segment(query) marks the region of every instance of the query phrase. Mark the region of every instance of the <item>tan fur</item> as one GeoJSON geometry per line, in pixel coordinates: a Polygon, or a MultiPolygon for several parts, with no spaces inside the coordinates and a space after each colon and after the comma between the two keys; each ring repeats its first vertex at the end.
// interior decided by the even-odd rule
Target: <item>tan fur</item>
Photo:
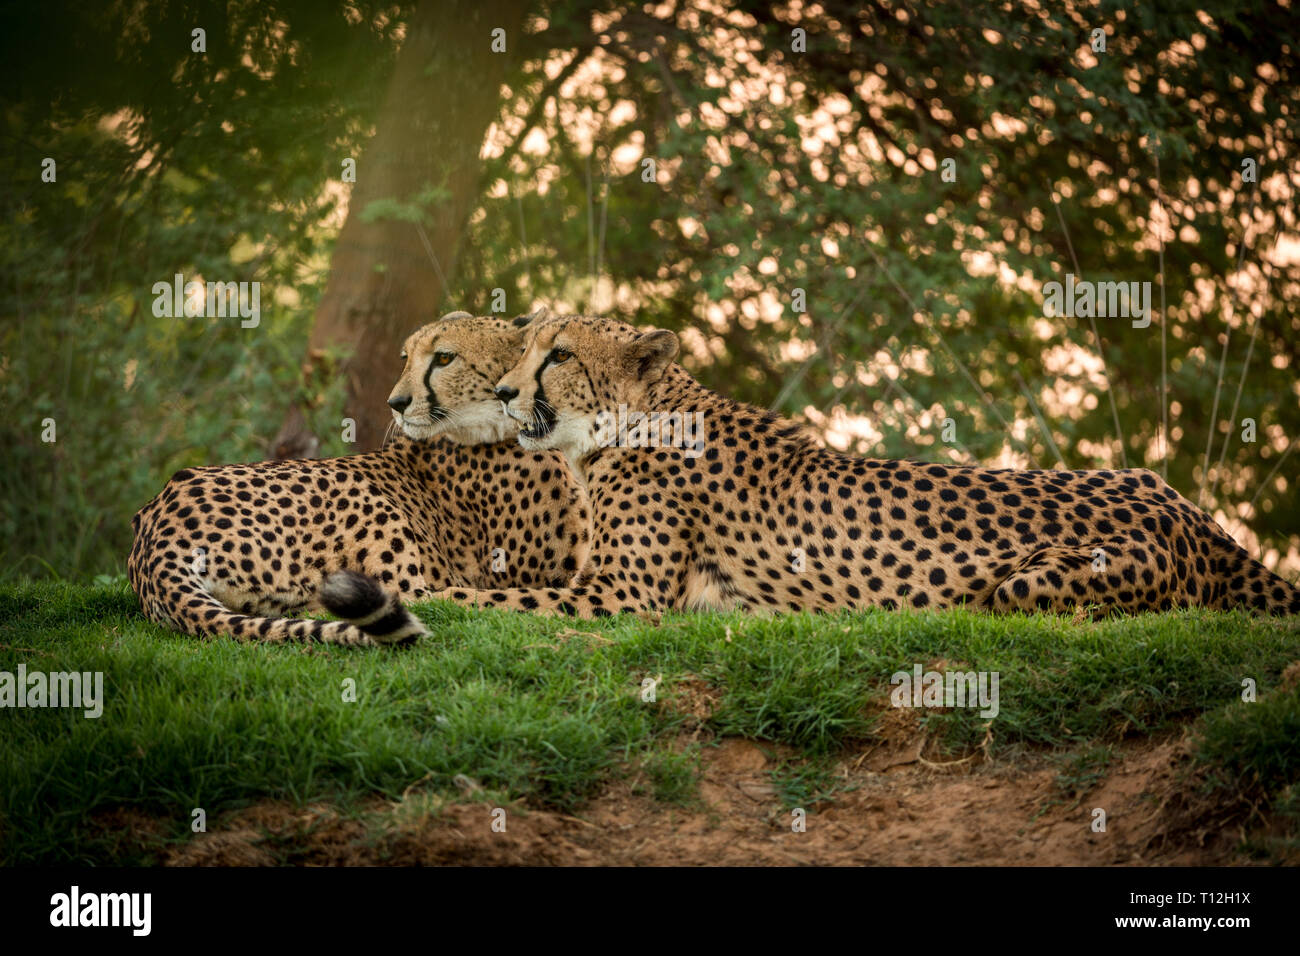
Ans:
{"type": "MultiPolygon", "coordinates": [[[[406,340],[404,369],[392,397],[412,399],[396,422],[406,433],[377,452],[325,460],[277,461],[181,470],[134,518],[135,540],[127,565],[130,579],[148,618],[189,634],[266,641],[303,640],[354,643],[407,639],[423,629],[392,600],[383,634],[376,634],[375,619],[386,617],[378,606],[356,612],[372,633],[351,623],[288,619],[281,615],[320,610],[321,583],[327,574],[348,568],[376,578],[387,592],[412,600],[450,586],[566,584],[583,565],[589,545],[585,496],[558,453],[521,449],[492,389],[519,354],[523,331],[507,320],[462,315],[426,325],[406,340]],[[446,366],[429,369],[434,353],[454,354],[446,366]],[[504,570],[494,570],[494,552],[504,560],[504,570]]],[[[338,587],[334,593],[345,596],[356,590],[338,587]]]]}
{"type": "Polygon", "coordinates": [[[557,448],[565,454],[586,486],[593,513],[592,552],[582,588],[477,590],[453,587],[437,596],[479,606],[562,611],[588,617],[623,611],[708,608],[820,610],[861,606],[945,608],[964,604],[996,610],[1033,609],[1065,610],[1090,604],[1131,611],[1181,606],[1240,607],[1274,613],[1300,613],[1300,592],[1249,557],[1215,522],[1150,471],[1020,471],[855,458],[821,448],[796,424],[708,391],[675,363],[676,341],[669,331],[644,332],[606,318],[551,317],[530,328],[522,360],[501,379],[510,397],[506,412],[528,428],[520,442],[531,449],[557,448]],[[680,448],[601,447],[597,416],[621,404],[638,411],[672,414],[703,412],[707,427],[695,458],[680,448]]]}

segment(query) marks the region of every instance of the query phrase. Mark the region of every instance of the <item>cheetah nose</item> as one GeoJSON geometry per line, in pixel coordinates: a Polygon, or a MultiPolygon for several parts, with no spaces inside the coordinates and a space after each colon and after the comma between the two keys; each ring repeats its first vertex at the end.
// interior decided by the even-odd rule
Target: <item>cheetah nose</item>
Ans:
{"type": "Polygon", "coordinates": [[[502,401],[507,403],[519,395],[519,390],[516,388],[502,385],[498,385],[494,390],[496,397],[502,401]]]}
{"type": "Polygon", "coordinates": [[[389,398],[387,403],[392,409],[400,414],[411,404],[412,400],[411,396],[398,396],[389,398]]]}

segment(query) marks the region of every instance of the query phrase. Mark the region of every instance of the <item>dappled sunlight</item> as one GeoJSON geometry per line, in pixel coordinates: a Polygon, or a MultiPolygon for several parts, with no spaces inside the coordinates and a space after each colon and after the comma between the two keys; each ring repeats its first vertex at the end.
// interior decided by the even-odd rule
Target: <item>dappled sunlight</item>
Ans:
{"type": "MultiPolygon", "coordinates": [[[[1296,528],[1288,495],[1300,457],[1283,458],[1300,428],[1294,342],[1300,321],[1286,305],[1300,296],[1300,247],[1290,92],[1280,8],[1243,13],[1257,40],[1242,49],[1238,24],[1208,9],[1170,13],[1176,25],[1156,32],[1132,12],[1074,0],[1064,7],[1028,0],[983,19],[930,6],[864,10],[851,18],[812,2],[740,10],[726,0],[692,0],[595,11],[581,24],[560,8],[526,20],[528,54],[504,87],[478,146],[482,194],[469,202],[463,229],[435,227],[447,201],[431,167],[391,212],[421,231],[387,282],[418,274],[438,298],[427,310],[484,309],[504,295],[507,313],[542,304],[577,312],[602,312],[679,331],[687,364],[706,382],[764,407],[775,400],[821,433],[829,446],[888,455],[965,455],[985,463],[1085,467],[1149,466],[1239,520],[1296,528]],[[1081,281],[1150,283],[1151,325],[1135,329],[1125,318],[1046,315],[1044,286],[1069,275],[1081,281]],[[943,410],[962,450],[935,437],[943,410]],[[1257,422],[1258,441],[1239,440],[1244,418],[1257,422]],[[585,39],[548,45],[548,35],[585,39]]],[[[147,278],[101,268],[128,313],[143,284],[172,275],[262,278],[267,300],[288,323],[308,321],[329,275],[330,252],[376,164],[366,158],[385,76],[336,113],[320,112],[321,139],[291,172],[284,142],[306,142],[296,77],[324,69],[314,36],[283,13],[239,10],[241,33],[206,66],[172,54],[159,71],[178,86],[211,83],[179,134],[157,128],[163,114],[87,100],[85,114],[143,182],[123,180],[135,222],[144,213],[134,192],[148,187],[178,254],[159,257],[147,278]],[[231,111],[258,89],[277,91],[261,123],[246,127],[231,111]],[[341,159],[356,160],[357,183],[339,176],[341,159]],[[275,223],[293,223],[298,238],[282,243],[275,223]],[[243,218],[233,229],[215,212],[229,208],[243,218]],[[239,194],[222,192],[225,177],[240,180],[239,194]]],[[[385,71],[409,37],[394,13],[345,4],[342,18],[385,71]]],[[[61,166],[60,189],[86,209],[93,193],[61,166]]],[[[150,36],[148,4],[128,17],[126,37],[150,36]]],[[[364,80],[353,63],[345,79],[323,74],[319,102],[328,101],[328,83],[364,80]]],[[[29,209],[13,209],[16,229],[35,222],[29,209]]],[[[55,289],[23,302],[56,302],[55,289]]],[[[324,367],[318,347],[303,367],[324,367]]],[[[140,364],[136,389],[152,374],[140,364]]]]}

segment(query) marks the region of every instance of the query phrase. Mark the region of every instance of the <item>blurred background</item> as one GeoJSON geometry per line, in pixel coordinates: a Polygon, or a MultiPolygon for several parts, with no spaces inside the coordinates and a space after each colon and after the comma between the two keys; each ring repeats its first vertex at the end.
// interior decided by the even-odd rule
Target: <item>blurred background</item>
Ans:
{"type": "Polygon", "coordinates": [[[540,304],[677,330],[686,366],[709,387],[807,422],[831,446],[860,454],[1040,468],[1150,467],[1207,509],[1242,543],[1293,580],[1300,571],[1298,332],[1297,12],[1291,2],[1119,4],[1106,2],[761,2],[706,0],[630,4],[509,0],[389,4],[311,0],[81,2],[5,3],[0,30],[0,577],[120,575],[130,543],[130,518],[179,467],[273,457],[356,453],[381,442],[402,338],[451,309],[516,316],[540,304]],[[1043,286],[1071,274],[1090,282],[1150,282],[1151,325],[1136,329],[1128,318],[1053,315],[1043,286]],[[160,314],[155,284],[187,281],[259,283],[260,320],[160,314]]]}

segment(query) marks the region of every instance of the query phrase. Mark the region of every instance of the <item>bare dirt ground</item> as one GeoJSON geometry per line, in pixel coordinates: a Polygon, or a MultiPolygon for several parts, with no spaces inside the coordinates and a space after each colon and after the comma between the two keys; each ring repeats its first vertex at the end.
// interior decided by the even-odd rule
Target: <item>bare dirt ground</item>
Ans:
{"type": "MultiPolygon", "coordinates": [[[[360,817],[345,817],[326,805],[301,808],[265,802],[216,822],[211,831],[162,851],[167,865],[850,865],[1216,865],[1250,863],[1238,850],[1246,808],[1218,806],[1197,795],[1182,740],[1145,741],[1119,747],[1103,778],[1077,802],[1056,784],[1060,764],[1030,753],[1013,762],[987,761],[980,750],[959,761],[940,762],[907,711],[886,715],[882,742],[844,757],[836,767],[834,799],[806,808],[806,831],[794,832],[792,810],[782,802],[771,772],[792,751],[776,745],[728,738],[705,745],[698,803],[687,807],[664,805],[643,794],[635,775],[609,787],[574,815],[507,805],[504,832],[493,831],[493,804],[480,801],[440,803],[420,794],[395,802],[377,801],[360,817]],[[1106,810],[1106,832],[1092,831],[1093,808],[1106,810]]],[[[1254,833],[1269,825],[1255,817],[1254,833]]]]}

